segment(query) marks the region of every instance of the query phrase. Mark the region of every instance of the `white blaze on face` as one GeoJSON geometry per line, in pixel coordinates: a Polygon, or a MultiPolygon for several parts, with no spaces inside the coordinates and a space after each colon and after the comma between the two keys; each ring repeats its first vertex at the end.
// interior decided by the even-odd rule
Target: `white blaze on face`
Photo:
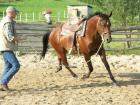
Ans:
{"type": "Polygon", "coordinates": [[[109,26],[109,22],[107,22],[106,25],[109,26]]]}

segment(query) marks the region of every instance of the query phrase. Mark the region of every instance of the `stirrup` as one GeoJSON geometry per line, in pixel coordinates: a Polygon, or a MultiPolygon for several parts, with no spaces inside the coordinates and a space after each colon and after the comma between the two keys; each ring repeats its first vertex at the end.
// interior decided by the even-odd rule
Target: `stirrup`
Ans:
{"type": "Polygon", "coordinates": [[[73,48],[71,47],[68,53],[69,54],[71,54],[73,48]]]}

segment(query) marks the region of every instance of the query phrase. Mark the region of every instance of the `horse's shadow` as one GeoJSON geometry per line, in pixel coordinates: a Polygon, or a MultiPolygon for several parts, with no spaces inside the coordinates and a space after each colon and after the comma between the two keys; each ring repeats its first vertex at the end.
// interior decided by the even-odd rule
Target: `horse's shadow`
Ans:
{"type": "MultiPolygon", "coordinates": [[[[138,85],[140,85],[140,73],[120,73],[122,74],[118,74],[117,73],[118,77],[123,78],[129,78],[129,80],[122,80],[118,81],[120,87],[123,86],[138,85]]],[[[80,85],[73,86],[69,86],[72,87],[74,89],[89,88],[89,87],[93,88],[100,87],[105,87],[112,86],[115,84],[107,82],[101,83],[101,81],[96,81],[95,83],[83,84],[79,86],[80,85]]],[[[103,78],[104,74],[102,74],[101,74],[96,78],[103,78]]],[[[109,75],[107,74],[105,74],[105,75],[109,75]]]]}
{"type": "MultiPolygon", "coordinates": [[[[41,88],[43,89],[38,88],[36,89],[32,88],[17,90],[13,90],[16,92],[21,92],[33,94],[33,93],[37,93],[37,94],[45,92],[57,91],[58,89],[58,91],[65,90],[72,90],[74,91],[78,89],[91,88],[91,89],[93,88],[102,87],[106,87],[113,86],[113,84],[111,83],[106,82],[102,83],[100,82],[102,81],[97,81],[93,83],[91,83],[78,85],[70,86],[71,85],[65,86],[56,85],[52,87],[41,88]]],[[[117,75],[121,78],[129,78],[129,80],[125,81],[126,80],[122,81],[123,80],[118,81],[120,85],[120,87],[123,86],[138,85],[140,85],[140,73],[122,73],[117,75]]],[[[100,75],[96,78],[102,78],[100,75]]]]}
{"type": "Polygon", "coordinates": [[[123,73],[118,75],[120,76],[118,77],[125,78],[129,78],[129,80],[125,81],[119,81],[121,86],[125,86],[134,85],[140,85],[140,73],[123,73]]]}

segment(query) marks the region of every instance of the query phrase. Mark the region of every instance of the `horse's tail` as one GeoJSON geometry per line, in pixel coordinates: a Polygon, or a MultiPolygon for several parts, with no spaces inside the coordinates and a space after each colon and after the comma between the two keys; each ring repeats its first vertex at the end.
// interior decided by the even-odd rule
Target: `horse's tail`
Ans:
{"type": "Polygon", "coordinates": [[[45,33],[42,39],[43,49],[42,51],[40,61],[43,57],[44,58],[48,48],[49,38],[51,31],[50,31],[46,33],[45,33]]]}

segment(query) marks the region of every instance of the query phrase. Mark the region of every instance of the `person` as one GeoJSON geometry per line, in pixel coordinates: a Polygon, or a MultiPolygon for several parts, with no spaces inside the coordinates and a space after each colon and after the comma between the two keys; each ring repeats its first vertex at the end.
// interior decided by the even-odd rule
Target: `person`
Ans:
{"type": "Polygon", "coordinates": [[[83,15],[82,14],[78,22],[77,23],[78,26],[86,20],[87,20],[87,17],[83,15]]]}
{"type": "Polygon", "coordinates": [[[47,10],[43,12],[43,14],[46,19],[47,24],[52,24],[51,15],[52,11],[51,13],[51,10],[47,10]]]}
{"type": "Polygon", "coordinates": [[[6,10],[6,16],[1,20],[0,25],[0,51],[2,54],[5,65],[3,73],[1,76],[0,81],[0,90],[6,91],[9,90],[8,84],[12,77],[17,73],[20,68],[20,66],[19,62],[14,53],[14,52],[16,49],[16,48],[18,41],[22,40],[22,38],[18,37],[16,34],[15,27],[15,23],[14,19],[19,11],[14,7],[13,6],[9,6],[6,10]]]}

